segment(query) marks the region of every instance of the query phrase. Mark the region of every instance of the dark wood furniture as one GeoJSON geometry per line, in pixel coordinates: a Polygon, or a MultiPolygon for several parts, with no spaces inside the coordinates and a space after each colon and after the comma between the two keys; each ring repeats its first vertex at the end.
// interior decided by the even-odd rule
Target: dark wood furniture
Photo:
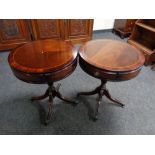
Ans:
{"type": "Polygon", "coordinates": [[[134,25],[136,21],[136,19],[116,19],[114,23],[114,25],[113,32],[117,34],[123,39],[126,37],[129,37],[133,29],[134,25]]]}
{"type": "Polygon", "coordinates": [[[128,43],[129,43],[134,46],[141,50],[145,57],[145,63],[146,65],[150,64],[155,61],[155,20],[153,19],[138,19],[136,23],[132,33],[129,39],[128,38],[128,43]]]}
{"type": "Polygon", "coordinates": [[[92,37],[93,24],[93,20],[91,19],[33,19],[29,20],[17,19],[1,19],[0,22],[0,50],[6,50],[13,49],[18,46],[31,40],[50,39],[59,39],[68,40],[72,42],[73,43],[82,43],[91,39],[92,37]]]}
{"type": "Polygon", "coordinates": [[[31,40],[29,31],[28,27],[27,22],[26,20],[10,19],[0,19],[0,50],[7,50],[15,48],[20,45],[24,43],[26,43],[31,40]]]}
{"type": "Polygon", "coordinates": [[[93,20],[91,19],[69,19],[71,20],[65,19],[57,19],[53,20],[49,19],[34,19],[33,21],[32,19],[33,36],[35,36],[35,39],[39,39],[54,38],[61,38],[66,40],[70,40],[73,43],[81,43],[89,40],[92,38],[93,20]]]}
{"type": "Polygon", "coordinates": [[[74,43],[82,43],[88,41],[92,39],[93,24],[93,20],[91,19],[87,20],[89,19],[69,19],[71,20],[66,20],[65,35],[65,39],[67,40],[71,40],[73,44],[74,43]]]}
{"type": "Polygon", "coordinates": [[[19,47],[13,51],[9,54],[8,61],[13,72],[16,77],[21,80],[29,83],[40,84],[48,84],[48,88],[46,91],[44,95],[37,97],[32,97],[31,101],[36,100],[38,100],[43,99],[47,97],[49,97],[48,111],[46,120],[45,121],[46,125],[48,123],[53,113],[53,101],[54,97],[58,97],[60,99],[72,104],[73,105],[77,104],[76,103],[66,98],[65,98],[60,94],[59,89],[60,85],[59,84],[56,88],[53,83],[67,77],[68,76],[75,70],[77,63],[77,52],[71,44],[72,43],[60,40],[56,40],[48,39],[46,40],[40,40],[31,42],[23,45],[19,47]]]}
{"type": "Polygon", "coordinates": [[[78,97],[80,95],[91,95],[98,94],[97,102],[96,104],[95,117],[90,115],[90,116],[93,120],[97,120],[98,109],[103,96],[104,94],[107,98],[123,107],[123,104],[119,101],[115,99],[112,98],[109,92],[106,87],[107,80],[108,81],[116,81],[114,82],[120,81],[129,80],[137,76],[141,69],[143,65],[145,60],[143,54],[134,47],[130,46],[129,44],[118,41],[102,39],[98,40],[93,40],[86,43],[80,48],[79,55],[79,62],[82,69],[87,73],[92,76],[101,80],[101,85],[94,90],[90,92],[86,92],[78,93],[78,97]]]}
{"type": "Polygon", "coordinates": [[[35,40],[42,39],[54,38],[59,39],[65,39],[64,34],[65,36],[64,29],[64,20],[56,19],[33,19],[32,21],[31,19],[32,25],[32,36],[33,36],[35,40]]]}

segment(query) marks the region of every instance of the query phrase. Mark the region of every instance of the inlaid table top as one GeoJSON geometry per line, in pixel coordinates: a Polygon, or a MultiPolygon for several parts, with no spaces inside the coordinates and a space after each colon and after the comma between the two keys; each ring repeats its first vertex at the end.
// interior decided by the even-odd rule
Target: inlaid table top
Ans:
{"type": "Polygon", "coordinates": [[[69,42],[67,42],[60,40],[55,40],[49,39],[47,40],[40,40],[31,42],[21,46],[14,50],[9,56],[9,64],[14,68],[20,70],[24,72],[33,73],[39,73],[50,72],[56,70],[58,70],[72,62],[76,57],[77,56],[77,52],[69,42]]]}
{"type": "Polygon", "coordinates": [[[70,42],[65,41],[57,39],[48,39],[44,40],[39,40],[30,42],[23,45],[13,50],[9,55],[8,60],[12,70],[16,77],[26,82],[31,83],[46,83],[58,81],[68,76],[75,70],[77,63],[77,51],[70,42]]]}
{"type": "Polygon", "coordinates": [[[122,72],[127,71],[134,70],[140,67],[144,64],[144,58],[143,54],[134,47],[131,46],[126,43],[118,41],[107,39],[100,39],[96,40],[93,40],[86,43],[82,46],[79,53],[80,53],[80,57],[88,63],[98,68],[110,71],[118,72],[116,71],[122,72]]]}

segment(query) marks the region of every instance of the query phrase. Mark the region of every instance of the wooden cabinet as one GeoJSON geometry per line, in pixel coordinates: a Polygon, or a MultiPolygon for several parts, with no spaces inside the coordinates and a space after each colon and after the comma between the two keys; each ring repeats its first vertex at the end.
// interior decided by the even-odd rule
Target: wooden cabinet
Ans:
{"type": "Polygon", "coordinates": [[[93,20],[87,19],[49,19],[34,19],[36,20],[32,20],[32,23],[33,35],[35,39],[40,39],[55,38],[60,39],[69,40],[74,43],[79,43],[84,42],[91,39],[92,35],[93,24],[93,20]]]}
{"type": "Polygon", "coordinates": [[[8,19],[10,20],[6,19],[1,19],[0,22],[0,50],[6,50],[14,48],[18,46],[31,40],[30,35],[28,28],[28,23],[27,25],[26,20],[8,19]]]}
{"type": "Polygon", "coordinates": [[[84,42],[90,40],[92,36],[93,22],[93,20],[83,19],[70,19],[72,20],[67,20],[66,23],[66,39],[68,39],[72,41],[73,43],[84,42]]]}
{"type": "Polygon", "coordinates": [[[93,19],[30,19],[24,20],[20,19],[20,20],[15,19],[11,20],[7,20],[0,20],[0,50],[7,50],[12,49],[22,44],[32,40],[44,39],[48,39],[50,38],[68,40],[72,42],[73,43],[81,43],[90,40],[92,37],[93,23],[93,19]]]}
{"type": "Polygon", "coordinates": [[[55,19],[35,19],[30,21],[32,21],[32,29],[33,35],[35,40],[41,39],[54,38],[59,39],[64,38],[63,33],[64,35],[63,30],[63,20],[55,19]]]}
{"type": "Polygon", "coordinates": [[[113,32],[114,32],[119,35],[122,39],[129,36],[131,33],[135,24],[136,20],[137,19],[116,19],[114,25],[113,32]]]}
{"type": "Polygon", "coordinates": [[[145,57],[145,64],[147,65],[152,63],[155,62],[155,20],[153,19],[138,19],[136,23],[132,33],[129,39],[128,38],[128,43],[129,43],[134,46],[138,48],[138,49],[142,51],[145,57]]]}

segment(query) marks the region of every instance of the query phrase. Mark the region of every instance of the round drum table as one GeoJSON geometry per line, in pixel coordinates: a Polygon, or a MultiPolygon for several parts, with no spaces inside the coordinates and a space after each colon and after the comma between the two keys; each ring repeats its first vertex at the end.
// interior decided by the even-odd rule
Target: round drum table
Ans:
{"type": "Polygon", "coordinates": [[[95,117],[93,116],[92,120],[97,120],[98,109],[103,96],[105,95],[107,98],[123,107],[125,105],[121,103],[121,102],[117,100],[112,98],[109,92],[106,88],[106,85],[107,81],[116,81],[114,82],[129,80],[137,76],[141,69],[143,65],[145,60],[143,55],[142,55],[140,51],[130,45],[129,44],[118,41],[107,39],[102,39],[98,40],[93,40],[86,43],[80,48],[79,55],[80,55],[79,62],[82,69],[87,73],[92,76],[101,80],[101,85],[94,90],[90,92],[84,92],[78,93],[78,97],[80,95],[91,95],[98,94],[97,102],[95,112],[95,117]]]}
{"type": "Polygon", "coordinates": [[[48,84],[48,88],[43,96],[33,97],[32,96],[31,101],[45,99],[43,98],[49,97],[48,111],[47,116],[45,121],[46,125],[49,121],[53,113],[53,101],[54,97],[57,97],[62,100],[72,104],[73,105],[77,104],[76,103],[62,96],[59,91],[60,84],[56,87],[54,87],[54,82],[62,79],[70,75],[75,69],[77,65],[77,52],[69,42],[67,42],[60,40],[55,40],[49,39],[45,40],[40,40],[31,42],[23,45],[11,52],[8,58],[8,61],[13,72],[16,77],[21,80],[29,83],[40,84],[48,84]]]}

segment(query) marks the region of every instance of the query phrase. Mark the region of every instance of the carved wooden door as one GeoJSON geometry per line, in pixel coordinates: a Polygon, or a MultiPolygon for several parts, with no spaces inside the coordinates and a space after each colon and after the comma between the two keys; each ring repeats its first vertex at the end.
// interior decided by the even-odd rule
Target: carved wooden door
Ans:
{"type": "Polygon", "coordinates": [[[26,20],[12,19],[1,19],[0,22],[0,50],[6,50],[14,48],[20,45],[21,44],[25,43],[31,40],[30,35],[28,28],[28,25],[26,20]]]}
{"type": "Polygon", "coordinates": [[[66,39],[68,39],[72,41],[74,43],[79,42],[83,42],[91,39],[92,35],[93,24],[93,20],[91,19],[69,19],[71,20],[66,20],[66,39]]]}
{"type": "Polygon", "coordinates": [[[58,39],[62,38],[61,39],[63,38],[63,34],[65,33],[61,32],[64,30],[62,30],[63,24],[63,20],[55,19],[33,19],[35,20],[30,20],[32,21],[32,25],[33,35],[35,40],[40,39],[56,38],[58,39]]]}

